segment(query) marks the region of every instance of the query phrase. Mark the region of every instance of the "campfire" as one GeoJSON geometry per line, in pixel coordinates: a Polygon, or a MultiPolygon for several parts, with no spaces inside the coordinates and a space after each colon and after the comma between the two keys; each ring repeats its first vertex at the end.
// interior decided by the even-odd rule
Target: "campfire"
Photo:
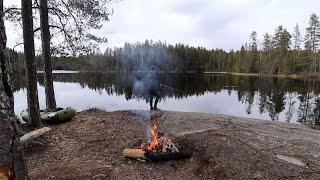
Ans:
{"type": "Polygon", "coordinates": [[[171,140],[168,135],[169,134],[164,134],[164,135],[159,137],[158,129],[158,125],[156,121],[153,121],[152,123],[152,127],[150,128],[151,138],[151,142],[147,144],[145,143],[141,144],[141,148],[146,152],[155,152],[168,153],[172,153],[179,152],[178,148],[176,146],[171,140]]]}
{"type": "Polygon", "coordinates": [[[153,120],[152,123],[150,130],[151,139],[150,142],[141,144],[140,148],[128,148],[123,151],[124,156],[128,158],[132,158],[140,160],[161,161],[176,160],[186,158],[189,156],[180,152],[177,145],[173,143],[168,134],[166,133],[162,135],[158,132],[158,125],[156,120],[153,120]]]}

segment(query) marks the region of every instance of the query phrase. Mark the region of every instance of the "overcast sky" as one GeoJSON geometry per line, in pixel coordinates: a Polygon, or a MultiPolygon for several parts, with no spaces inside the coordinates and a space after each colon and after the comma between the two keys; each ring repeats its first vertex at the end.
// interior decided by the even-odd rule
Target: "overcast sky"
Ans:
{"type": "MultiPolygon", "coordinates": [[[[320,16],[320,1],[316,0],[218,0],[123,0],[109,5],[114,9],[114,14],[101,30],[100,33],[108,38],[109,42],[106,46],[102,46],[102,49],[109,45],[111,47],[123,45],[125,41],[130,42],[143,41],[147,39],[166,41],[169,43],[177,43],[179,42],[196,46],[204,46],[208,48],[238,49],[243,43],[247,41],[250,33],[254,30],[258,32],[259,39],[262,39],[262,35],[266,32],[273,33],[275,28],[279,25],[284,25],[291,33],[296,22],[300,25],[303,35],[311,13],[316,13],[320,16]]],[[[7,28],[8,46],[12,46],[16,42],[17,34],[16,30],[9,25],[7,28]]],[[[5,5],[14,2],[11,0],[5,0],[5,5]]]]}

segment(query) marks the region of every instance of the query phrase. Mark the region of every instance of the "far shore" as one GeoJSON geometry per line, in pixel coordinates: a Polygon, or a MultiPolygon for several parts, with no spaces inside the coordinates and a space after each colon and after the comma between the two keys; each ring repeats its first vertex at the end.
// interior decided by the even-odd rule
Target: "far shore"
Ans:
{"type": "MultiPolygon", "coordinates": [[[[216,71],[212,71],[198,72],[194,71],[178,72],[170,71],[172,72],[159,71],[156,73],[166,74],[164,73],[171,74],[217,74],[230,75],[243,76],[262,77],[274,77],[283,78],[302,79],[319,79],[320,81],[320,73],[298,74],[277,74],[257,73],[244,73],[232,72],[220,71],[222,72],[216,71]]],[[[55,74],[64,73],[81,73],[79,72],[87,73],[91,72],[104,73],[117,73],[117,71],[84,71],[78,70],[80,71],[66,70],[53,70],[54,75],[55,74]]],[[[132,73],[141,73],[144,71],[132,71],[134,72],[129,72],[132,73]]],[[[38,71],[38,73],[45,73],[42,71],[38,71]]],[[[121,71],[118,72],[121,73],[121,71]]]]}
{"type": "Polygon", "coordinates": [[[273,74],[255,73],[246,73],[228,72],[203,72],[203,74],[225,74],[241,76],[246,76],[263,77],[274,77],[285,78],[302,79],[310,78],[314,79],[318,79],[320,78],[320,74],[273,74]]]}

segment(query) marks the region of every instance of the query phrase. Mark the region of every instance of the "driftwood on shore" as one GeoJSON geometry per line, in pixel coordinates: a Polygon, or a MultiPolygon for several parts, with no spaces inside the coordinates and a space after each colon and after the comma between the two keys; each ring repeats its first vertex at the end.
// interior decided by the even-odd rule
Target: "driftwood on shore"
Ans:
{"type": "Polygon", "coordinates": [[[20,142],[23,143],[27,142],[36,138],[42,135],[43,135],[51,130],[52,129],[48,127],[44,127],[40,129],[38,129],[36,130],[26,134],[21,137],[20,138],[20,142]]]}

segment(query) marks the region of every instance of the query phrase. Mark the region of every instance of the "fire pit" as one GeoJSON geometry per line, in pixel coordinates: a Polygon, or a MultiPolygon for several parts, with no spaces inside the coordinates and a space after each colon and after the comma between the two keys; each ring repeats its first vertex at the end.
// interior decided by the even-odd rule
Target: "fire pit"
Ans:
{"type": "Polygon", "coordinates": [[[173,142],[169,135],[165,133],[166,134],[160,135],[158,132],[158,124],[156,120],[154,119],[151,126],[150,130],[151,138],[151,142],[147,143],[142,143],[140,147],[138,148],[127,148],[123,151],[123,155],[128,158],[131,158],[141,160],[146,160],[155,162],[164,161],[176,160],[183,159],[187,158],[191,156],[189,153],[184,153],[179,150],[179,146],[173,142]]]}

